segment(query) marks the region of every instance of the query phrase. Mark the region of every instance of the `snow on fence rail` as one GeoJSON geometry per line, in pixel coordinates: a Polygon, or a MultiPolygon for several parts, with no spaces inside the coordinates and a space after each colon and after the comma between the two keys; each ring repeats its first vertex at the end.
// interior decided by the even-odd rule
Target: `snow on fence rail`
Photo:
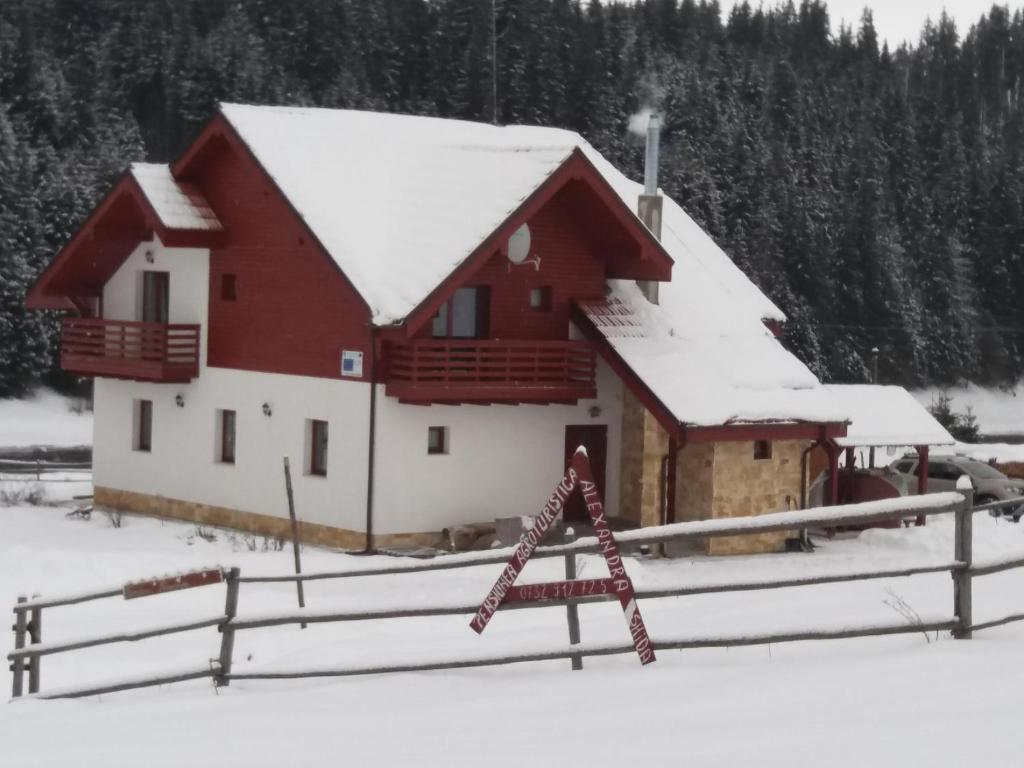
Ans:
{"type": "MultiPolygon", "coordinates": [[[[270,679],[360,675],[392,672],[452,669],[571,658],[574,670],[582,667],[582,657],[636,652],[632,644],[599,644],[580,642],[578,622],[574,627],[576,605],[614,599],[614,594],[558,597],[534,603],[503,604],[502,611],[566,606],[570,644],[550,645],[509,654],[420,659],[329,668],[232,672],[232,661],[235,632],[286,624],[376,620],[475,613],[479,605],[461,600],[440,601],[430,606],[396,603],[358,611],[320,611],[308,609],[237,616],[240,583],[287,582],[420,572],[505,563],[513,549],[439,557],[428,561],[391,566],[294,575],[242,577],[237,567],[220,571],[227,588],[224,614],[166,626],[47,644],[41,638],[41,610],[122,595],[133,585],[46,598],[20,598],[15,608],[15,648],[7,657],[12,662],[14,698],[23,694],[23,678],[27,665],[30,695],[45,698],[84,696],[207,677],[224,686],[234,679],[270,679]],[[204,666],[39,693],[40,657],[109,643],[133,641],[217,625],[221,638],[218,657],[204,666]]],[[[685,637],[653,636],[653,650],[665,650],[738,646],[821,639],[837,639],[951,629],[955,638],[970,638],[972,632],[1024,619],[1024,612],[974,625],[971,613],[971,579],[1024,565],[1024,557],[972,564],[972,514],[1000,507],[1000,503],[973,507],[973,490],[956,492],[741,518],[675,524],[616,534],[618,542],[633,545],[699,538],[893,521],[909,517],[956,512],[955,549],[953,560],[895,569],[849,570],[797,578],[670,586],[637,590],[636,599],[646,600],[702,594],[773,589],[950,572],[954,579],[953,615],[930,617],[919,622],[800,628],[760,635],[685,637]]],[[[598,550],[595,538],[538,548],[533,557],[564,557],[568,574],[575,571],[575,555],[598,550]]],[[[210,583],[210,570],[167,578],[168,584],[195,586],[210,583]]]]}
{"type": "Polygon", "coordinates": [[[216,567],[127,583],[119,587],[46,598],[19,597],[15,606],[14,647],[7,657],[11,662],[13,699],[24,694],[24,675],[28,673],[28,693],[39,698],[77,697],[151,686],[205,677],[219,678],[230,669],[230,659],[233,648],[233,633],[222,633],[220,658],[198,670],[193,668],[112,681],[82,688],[64,689],[40,693],[41,661],[42,656],[122,642],[131,642],[216,626],[219,630],[233,618],[237,609],[239,568],[224,569],[216,567]],[[225,612],[186,621],[133,630],[128,630],[49,643],[42,642],[42,609],[71,605],[119,596],[130,599],[218,583],[226,583],[225,612]]]}

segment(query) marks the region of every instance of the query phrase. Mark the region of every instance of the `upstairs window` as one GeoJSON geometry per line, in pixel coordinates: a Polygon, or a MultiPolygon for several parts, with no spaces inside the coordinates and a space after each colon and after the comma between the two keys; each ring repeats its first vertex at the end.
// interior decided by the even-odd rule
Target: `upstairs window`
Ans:
{"type": "Polygon", "coordinates": [[[220,291],[220,296],[223,301],[237,301],[237,279],[235,274],[227,273],[221,274],[220,291]]]}
{"type": "Polygon", "coordinates": [[[529,301],[530,308],[535,311],[550,311],[552,307],[552,289],[548,286],[542,287],[535,287],[530,290],[529,301]]]}
{"type": "Polygon", "coordinates": [[[218,462],[226,464],[235,464],[236,432],[236,411],[224,409],[218,411],[217,427],[218,431],[218,462]]]}
{"type": "Polygon", "coordinates": [[[447,427],[433,426],[428,428],[428,438],[427,451],[429,455],[444,454],[448,454],[448,431],[447,427]]]}
{"type": "Polygon", "coordinates": [[[489,288],[484,286],[457,289],[451,298],[440,307],[432,322],[432,335],[436,338],[485,338],[489,336],[489,288]]]}
{"type": "Polygon", "coordinates": [[[319,420],[308,420],[309,450],[308,475],[327,476],[328,439],[328,422],[319,420]]]}
{"type": "Polygon", "coordinates": [[[770,460],[772,457],[772,445],[771,441],[763,440],[754,441],[753,454],[754,460],[770,460]]]}
{"type": "Polygon", "coordinates": [[[150,453],[152,449],[152,400],[135,400],[133,418],[133,450],[150,453]]]}
{"type": "Polygon", "coordinates": [[[157,271],[144,271],[142,275],[142,289],[141,318],[142,322],[157,323],[169,323],[169,273],[157,271]]]}

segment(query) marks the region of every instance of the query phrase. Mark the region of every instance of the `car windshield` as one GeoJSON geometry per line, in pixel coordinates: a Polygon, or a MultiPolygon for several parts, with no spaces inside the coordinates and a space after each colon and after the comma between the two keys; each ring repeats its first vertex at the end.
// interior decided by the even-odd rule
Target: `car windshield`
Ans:
{"type": "Polygon", "coordinates": [[[980,479],[1007,479],[1006,475],[990,465],[977,461],[970,460],[956,461],[957,466],[961,467],[971,475],[980,479]]]}

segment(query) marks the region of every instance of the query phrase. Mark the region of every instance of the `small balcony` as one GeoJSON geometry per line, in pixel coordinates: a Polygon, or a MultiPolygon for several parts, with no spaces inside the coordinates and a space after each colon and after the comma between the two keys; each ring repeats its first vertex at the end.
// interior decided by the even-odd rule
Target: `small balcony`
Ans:
{"type": "Polygon", "coordinates": [[[200,326],[196,324],[173,324],[78,318],[65,318],[62,329],[61,365],[64,370],[81,376],[97,376],[155,382],[184,383],[198,377],[199,367],[200,326]]]}
{"type": "Polygon", "coordinates": [[[406,402],[421,403],[497,402],[518,403],[570,402],[596,397],[596,363],[594,349],[586,341],[530,341],[427,339],[391,347],[386,358],[386,394],[406,402]]]}

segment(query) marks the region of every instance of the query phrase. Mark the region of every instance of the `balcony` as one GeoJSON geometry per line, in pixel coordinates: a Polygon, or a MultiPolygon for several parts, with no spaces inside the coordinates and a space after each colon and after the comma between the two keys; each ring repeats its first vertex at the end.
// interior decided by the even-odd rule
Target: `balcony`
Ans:
{"type": "Polygon", "coordinates": [[[596,397],[596,364],[594,351],[587,341],[525,341],[428,339],[391,347],[386,358],[386,393],[405,402],[422,403],[496,402],[523,403],[571,402],[596,397]]]}
{"type": "Polygon", "coordinates": [[[185,383],[198,376],[200,325],[139,322],[78,318],[65,318],[62,329],[61,367],[68,372],[85,376],[98,376],[156,382],[185,383]]]}

